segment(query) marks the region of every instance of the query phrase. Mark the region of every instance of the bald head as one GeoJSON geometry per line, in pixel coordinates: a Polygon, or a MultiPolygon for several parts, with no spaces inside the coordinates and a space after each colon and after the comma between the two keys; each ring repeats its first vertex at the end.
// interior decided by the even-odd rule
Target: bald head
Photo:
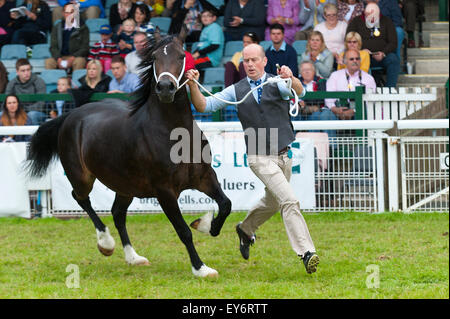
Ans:
{"type": "Polygon", "coordinates": [[[247,45],[243,50],[243,56],[244,58],[246,54],[249,55],[257,55],[263,58],[265,57],[265,53],[264,49],[261,45],[254,43],[247,45]]]}
{"type": "Polygon", "coordinates": [[[257,80],[261,78],[264,73],[264,69],[267,63],[267,59],[263,47],[258,44],[248,44],[243,50],[243,62],[244,68],[248,77],[253,80],[257,80]]]}

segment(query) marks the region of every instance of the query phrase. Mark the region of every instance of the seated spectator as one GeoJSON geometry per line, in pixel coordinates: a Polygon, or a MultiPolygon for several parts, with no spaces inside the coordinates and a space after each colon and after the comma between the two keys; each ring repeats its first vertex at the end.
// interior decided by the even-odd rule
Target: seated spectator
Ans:
{"type": "Polygon", "coordinates": [[[316,75],[322,78],[327,79],[331,73],[333,69],[334,58],[331,52],[327,49],[321,32],[317,31],[312,31],[309,35],[306,51],[301,55],[300,61],[310,61],[314,63],[316,71],[316,75]]]}
{"type": "Polygon", "coordinates": [[[114,3],[110,8],[109,21],[114,33],[120,30],[123,22],[129,18],[133,18],[137,5],[130,0],[119,0],[118,3],[114,3]]]}
{"type": "MultiPolygon", "coordinates": [[[[80,17],[84,20],[92,19],[97,18],[105,18],[106,16],[104,11],[104,7],[101,0],[85,0],[83,1],[78,1],[80,8],[79,6],[80,17]]],[[[53,23],[64,17],[63,11],[66,4],[75,2],[72,0],[58,0],[59,6],[54,8],[53,7],[52,16],[53,23]]]]}
{"type": "Polygon", "coordinates": [[[391,20],[387,17],[380,15],[379,7],[374,3],[369,3],[366,7],[364,15],[356,18],[351,21],[347,29],[347,33],[353,31],[359,33],[362,39],[362,49],[367,49],[371,55],[370,67],[383,67],[386,72],[386,87],[395,87],[397,83],[398,75],[400,71],[400,62],[396,53],[397,45],[397,39],[395,27],[391,20]]]}
{"type": "Polygon", "coordinates": [[[374,3],[379,6],[381,15],[382,15],[391,19],[395,26],[396,31],[397,35],[397,54],[400,59],[401,53],[401,48],[405,35],[403,27],[403,19],[401,9],[398,0],[368,0],[367,3],[374,3]]]}
{"type": "Polygon", "coordinates": [[[101,25],[99,32],[101,36],[101,41],[94,44],[90,49],[88,60],[96,59],[100,61],[102,65],[104,72],[107,72],[111,67],[111,61],[112,57],[119,54],[119,51],[117,43],[113,42],[111,38],[113,34],[112,29],[109,25],[101,25]]]}
{"type": "MultiPolygon", "coordinates": [[[[67,113],[72,107],[72,103],[67,101],[61,100],[56,100],[51,106],[49,114],[51,119],[55,118],[62,115],[63,113],[67,113]]],[[[72,80],[68,77],[62,77],[58,79],[57,84],[57,88],[51,91],[50,93],[53,93],[68,94],[70,89],[72,88],[71,81],[72,80]]]]}
{"type": "Polygon", "coordinates": [[[11,12],[12,21],[11,25],[14,30],[11,41],[12,44],[23,44],[28,46],[40,43],[47,43],[47,34],[51,29],[51,13],[49,7],[45,1],[37,0],[24,0],[20,6],[23,6],[27,8],[24,15],[16,11],[11,12]]]}
{"type": "MultiPolygon", "coordinates": [[[[79,107],[89,102],[91,96],[95,93],[104,93],[108,92],[109,86],[112,79],[108,75],[104,74],[100,61],[96,60],[90,60],[87,64],[87,70],[86,75],[79,78],[78,80],[81,84],[78,89],[73,89],[69,90],[73,97],[75,103],[75,107],[79,107]]],[[[115,55],[113,59],[120,57],[119,55],[115,55]]]]}
{"type": "MultiPolygon", "coordinates": [[[[284,28],[285,40],[286,43],[291,45],[295,40],[295,35],[299,28],[299,14],[300,8],[298,0],[268,0],[267,18],[267,22],[270,26],[277,23],[283,25],[284,28]]],[[[267,27],[265,33],[265,40],[270,40],[270,29],[271,28],[267,27]]]]}
{"type": "Polygon", "coordinates": [[[135,50],[126,55],[125,59],[126,65],[128,71],[137,75],[139,75],[140,71],[138,67],[142,60],[140,56],[139,57],[139,52],[145,48],[147,44],[147,34],[143,32],[139,31],[137,31],[134,36],[133,38],[133,42],[135,49],[135,50]]]}
{"type": "MultiPolygon", "coordinates": [[[[366,86],[366,92],[368,92],[367,87],[373,91],[376,89],[375,79],[369,74],[360,69],[361,62],[360,57],[359,50],[350,49],[344,52],[344,62],[347,68],[333,72],[327,82],[326,86],[328,91],[354,91],[357,86],[366,86]]],[[[328,108],[341,120],[349,120],[354,118],[355,111],[353,102],[350,106],[344,105],[339,105],[336,99],[326,99],[325,102],[328,108]]]]}
{"type": "Polygon", "coordinates": [[[64,16],[67,18],[59,20],[53,27],[51,34],[50,52],[53,57],[46,59],[45,64],[46,69],[59,69],[72,70],[83,69],[86,64],[86,59],[89,53],[89,29],[81,18],[79,21],[79,27],[76,26],[75,11],[74,4],[69,3],[64,6],[64,16]]]}
{"type": "MultiPolygon", "coordinates": [[[[417,18],[424,15],[424,1],[416,0],[400,0],[399,3],[401,6],[404,18],[405,18],[405,27],[408,37],[408,48],[415,48],[416,46],[414,35],[416,24],[417,18]]],[[[423,41],[419,42],[419,47],[423,47],[424,45],[423,41]]],[[[381,4],[380,4],[381,13],[384,14],[383,8],[381,4]]],[[[396,26],[396,29],[398,26],[395,20],[391,18],[396,26]]]]}
{"type": "MultiPolygon", "coordinates": [[[[33,124],[31,120],[28,116],[18,98],[15,94],[9,94],[5,99],[2,108],[2,112],[0,120],[0,126],[16,126],[31,125],[33,124]]],[[[3,142],[21,142],[28,141],[32,137],[29,135],[12,135],[8,136],[0,136],[0,140],[3,142]]]]}
{"type": "Polygon", "coordinates": [[[216,10],[214,6],[205,0],[176,0],[173,5],[172,14],[172,20],[171,25],[169,30],[169,34],[176,34],[180,32],[183,25],[187,27],[188,34],[185,40],[185,42],[189,43],[194,42],[198,42],[200,35],[202,27],[199,17],[201,12],[205,10],[216,10]]]}
{"type": "MultiPolygon", "coordinates": [[[[366,50],[361,50],[362,44],[362,40],[360,35],[356,32],[350,32],[346,35],[345,42],[345,46],[346,50],[351,49],[357,50],[360,52],[361,62],[361,70],[362,70],[368,73],[370,66],[370,53],[366,50]]],[[[338,66],[338,70],[343,69],[347,66],[343,62],[344,51],[343,53],[341,53],[337,62],[338,66]]]]}
{"type": "Polygon", "coordinates": [[[14,8],[15,6],[15,2],[4,0],[0,0],[0,50],[3,45],[8,44],[10,43],[12,35],[14,31],[14,30],[11,26],[11,19],[10,10],[14,8]]]}
{"type": "Polygon", "coordinates": [[[225,41],[229,41],[233,40],[237,41],[241,40],[244,34],[248,32],[254,32],[260,39],[264,39],[266,16],[266,9],[264,4],[264,0],[229,0],[226,5],[225,10],[224,17],[225,37],[225,41]]]}
{"type": "MultiPolygon", "coordinates": [[[[225,87],[231,86],[229,85],[239,82],[243,78],[247,76],[243,66],[242,57],[242,51],[238,51],[233,55],[232,60],[225,63],[225,76],[224,83],[225,81],[225,87]]],[[[243,37],[243,45],[244,49],[247,45],[254,43],[259,45],[259,39],[255,33],[251,32],[246,32],[243,37]]]]}
{"type": "Polygon", "coordinates": [[[8,82],[8,74],[6,69],[3,63],[0,60],[0,94],[4,93],[6,86],[8,82]]]}
{"type": "Polygon", "coordinates": [[[135,9],[133,13],[133,18],[136,24],[136,31],[142,31],[139,29],[147,27],[145,26],[149,23],[150,19],[150,11],[147,5],[146,5],[142,3],[141,4],[137,4],[135,9]]]}
{"type": "Polygon", "coordinates": [[[134,50],[133,41],[133,37],[136,32],[136,24],[133,19],[126,19],[122,24],[122,28],[120,28],[118,32],[113,36],[113,40],[118,46],[119,50],[119,54],[123,57],[134,50]]]}
{"type": "Polygon", "coordinates": [[[298,78],[298,70],[297,53],[295,49],[284,41],[284,27],[280,24],[275,24],[270,26],[270,35],[272,43],[271,47],[267,49],[265,53],[267,58],[267,63],[265,67],[265,72],[270,74],[277,75],[277,63],[280,67],[284,65],[289,67],[292,71],[294,76],[298,78]]]}
{"type": "MultiPolygon", "coordinates": [[[[5,94],[13,94],[17,95],[24,94],[46,94],[46,84],[42,78],[32,72],[32,67],[29,60],[23,58],[16,61],[16,72],[17,76],[9,82],[5,90],[5,94]]],[[[43,112],[45,104],[42,100],[31,104],[25,105],[25,109],[28,113],[28,115],[34,125],[39,125],[46,120],[46,116],[43,112]]]]}
{"type": "Polygon", "coordinates": [[[193,56],[196,69],[201,70],[210,67],[218,67],[222,59],[224,44],[224,35],[221,27],[215,22],[217,18],[216,14],[216,10],[211,10],[207,9],[202,12],[200,17],[203,25],[199,40],[199,43],[192,55],[193,56]]]}
{"type": "Polygon", "coordinates": [[[299,32],[298,30],[295,36],[295,40],[306,40],[309,38],[309,34],[313,31],[314,27],[325,20],[323,16],[324,12],[323,11],[325,5],[329,3],[336,4],[336,0],[320,0],[322,1],[314,0],[300,0],[300,5],[299,22],[301,26],[299,32]]]}
{"type": "Polygon", "coordinates": [[[108,93],[131,93],[137,90],[140,85],[140,79],[136,74],[127,72],[125,61],[122,56],[115,56],[112,61],[111,68],[114,77],[109,84],[109,89],[108,93]]]}
{"type": "Polygon", "coordinates": [[[336,5],[332,4],[328,4],[324,6],[324,13],[325,21],[315,26],[314,30],[322,33],[326,47],[331,51],[335,59],[338,59],[340,53],[344,51],[345,49],[344,41],[347,28],[347,23],[343,21],[338,21],[337,16],[337,9],[336,5]]]}
{"type": "Polygon", "coordinates": [[[364,12],[364,5],[361,0],[341,0],[343,1],[338,1],[337,5],[338,13],[338,20],[340,21],[344,21],[348,23],[354,18],[363,14],[364,12]]]}
{"type": "MultiPolygon", "coordinates": [[[[325,107],[323,100],[305,100],[307,101],[299,100],[300,108],[301,120],[309,120],[313,121],[322,120],[337,120],[337,118],[334,114],[329,108],[325,107]]],[[[300,80],[303,86],[307,92],[326,91],[326,82],[327,81],[316,75],[315,65],[310,61],[305,61],[300,64],[300,80]]],[[[326,132],[330,138],[336,137],[336,130],[325,130],[322,132],[326,132]]]]}

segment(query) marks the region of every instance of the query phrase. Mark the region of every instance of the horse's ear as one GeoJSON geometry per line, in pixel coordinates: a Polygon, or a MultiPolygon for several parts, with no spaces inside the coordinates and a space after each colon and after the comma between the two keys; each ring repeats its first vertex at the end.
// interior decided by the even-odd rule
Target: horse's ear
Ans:
{"type": "Polygon", "coordinates": [[[183,25],[180,32],[178,36],[178,39],[183,43],[184,43],[186,38],[188,34],[188,30],[186,26],[183,23],[183,25]]]}
{"type": "Polygon", "coordinates": [[[156,26],[153,36],[157,43],[158,42],[161,40],[161,35],[160,30],[158,26],[156,26]]]}

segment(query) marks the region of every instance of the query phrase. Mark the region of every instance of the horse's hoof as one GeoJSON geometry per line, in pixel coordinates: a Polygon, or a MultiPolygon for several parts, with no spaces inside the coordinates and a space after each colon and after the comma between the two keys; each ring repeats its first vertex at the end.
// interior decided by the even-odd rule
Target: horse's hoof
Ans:
{"type": "Polygon", "coordinates": [[[217,271],[203,264],[200,268],[201,269],[196,270],[193,266],[192,269],[192,271],[195,276],[205,278],[205,277],[212,278],[218,278],[219,275],[217,271]]]}
{"type": "Polygon", "coordinates": [[[142,259],[138,259],[132,263],[130,263],[130,265],[137,266],[149,266],[150,264],[150,263],[146,258],[142,257],[142,259]]]}
{"type": "Polygon", "coordinates": [[[214,217],[214,212],[209,212],[202,216],[201,218],[197,219],[190,224],[190,226],[194,229],[198,230],[198,231],[206,234],[210,234],[211,226],[212,221],[214,217]]]}
{"type": "Polygon", "coordinates": [[[97,243],[98,250],[105,256],[111,256],[113,254],[114,250],[114,248],[110,249],[107,249],[103,247],[98,244],[97,243]]]}

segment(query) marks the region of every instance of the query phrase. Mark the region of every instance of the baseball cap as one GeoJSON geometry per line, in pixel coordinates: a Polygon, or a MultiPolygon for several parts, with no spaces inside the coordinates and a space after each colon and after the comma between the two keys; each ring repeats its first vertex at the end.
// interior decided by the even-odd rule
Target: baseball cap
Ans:
{"type": "Polygon", "coordinates": [[[99,33],[102,34],[110,34],[112,33],[112,29],[110,25],[106,24],[100,27],[99,33]]]}

